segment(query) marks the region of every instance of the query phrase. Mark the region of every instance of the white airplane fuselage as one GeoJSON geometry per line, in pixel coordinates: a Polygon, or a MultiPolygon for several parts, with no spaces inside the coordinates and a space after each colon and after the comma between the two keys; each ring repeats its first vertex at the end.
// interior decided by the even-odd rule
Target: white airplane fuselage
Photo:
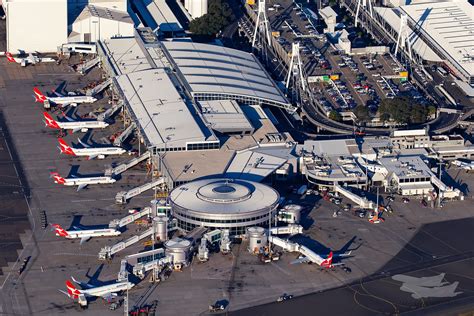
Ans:
{"type": "MultiPolygon", "coordinates": [[[[96,229],[92,230],[82,230],[66,231],[68,235],[63,237],[70,239],[84,238],[99,237],[118,236],[122,233],[120,231],[113,229],[96,229]]],[[[57,236],[61,236],[60,234],[56,233],[57,236]]]]}
{"type": "Polygon", "coordinates": [[[97,148],[73,148],[73,151],[76,156],[88,156],[86,157],[105,155],[103,156],[110,155],[120,155],[126,152],[126,150],[122,148],[118,147],[101,147],[97,148]]]}
{"type": "Polygon", "coordinates": [[[73,130],[101,128],[100,129],[106,128],[109,124],[103,121],[99,121],[95,120],[96,121],[84,121],[64,122],[56,122],[58,126],[62,129],[69,129],[73,130]]]}
{"type": "Polygon", "coordinates": [[[64,183],[59,182],[55,180],[56,183],[58,183],[62,184],[66,186],[72,186],[94,184],[111,184],[117,181],[111,177],[107,177],[103,176],[105,177],[94,177],[74,178],[66,178],[64,179],[64,183]]]}
{"type": "Polygon", "coordinates": [[[97,99],[91,96],[66,96],[62,97],[47,97],[47,99],[51,102],[55,104],[70,104],[75,103],[73,104],[88,103],[92,103],[96,101],[97,101],[97,99]]]}
{"type": "Polygon", "coordinates": [[[80,291],[85,295],[90,296],[101,297],[110,294],[128,290],[132,288],[133,287],[133,283],[129,282],[118,282],[120,283],[115,283],[113,284],[96,287],[88,289],[82,290],[80,291]]]}

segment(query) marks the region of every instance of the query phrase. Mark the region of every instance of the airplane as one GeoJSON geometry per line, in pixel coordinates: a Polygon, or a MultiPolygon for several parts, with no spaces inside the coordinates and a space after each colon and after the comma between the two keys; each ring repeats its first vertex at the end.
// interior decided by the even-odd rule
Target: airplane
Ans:
{"type": "Polygon", "coordinates": [[[474,170],[474,161],[466,162],[459,160],[455,160],[451,162],[453,163],[452,164],[461,168],[465,170],[474,170]]]}
{"type": "Polygon", "coordinates": [[[61,184],[67,186],[78,186],[77,192],[86,187],[86,186],[90,184],[111,184],[117,181],[113,178],[108,176],[96,177],[85,177],[77,178],[79,177],[64,178],[60,176],[57,172],[52,172],[51,175],[53,178],[55,183],[61,184]]]}
{"type": "Polygon", "coordinates": [[[80,243],[81,245],[85,242],[89,240],[93,237],[103,237],[118,236],[122,233],[115,229],[107,228],[109,229],[92,229],[70,230],[66,230],[58,224],[51,224],[55,231],[56,236],[64,237],[70,239],[74,239],[81,238],[80,243]]]}
{"type": "MultiPolygon", "coordinates": [[[[318,265],[322,268],[330,269],[338,266],[342,266],[345,264],[341,262],[334,263],[333,261],[334,259],[338,260],[342,258],[350,257],[353,250],[347,251],[356,238],[355,235],[351,240],[346,243],[342,248],[334,253],[331,250],[326,258],[321,257],[320,255],[311,250],[307,247],[303,245],[298,246],[298,250],[302,256],[294,261],[290,262],[290,264],[305,263],[314,263],[318,265]]],[[[352,250],[358,249],[358,247],[354,249],[352,250]]]]}
{"type": "Polygon", "coordinates": [[[62,138],[58,138],[60,152],[68,155],[77,156],[87,156],[89,160],[96,158],[100,159],[104,159],[106,155],[120,155],[126,152],[126,150],[120,147],[111,146],[105,147],[96,147],[94,148],[84,143],[78,138],[79,143],[85,148],[80,148],[70,147],[62,138]]]}
{"type": "Polygon", "coordinates": [[[455,292],[459,282],[457,281],[449,285],[442,286],[428,287],[420,286],[413,284],[408,283],[404,283],[400,288],[400,290],[411,293],[413,298],[416,299],[435,297],[454,297],[464,292],[455,292]]]}
{"type": "Polygon", "coordinates": [[[58,92],[54,91],[55,97],[50,97],[46,96],[35,86],[33,90],[34,94],[35,102],[39,102],[43,103],[47,101],[53,104],[60,105],[60,107],[65,107],[69,105],[76,106],[81,103],[92,103],[98,100],[91,96],[82,95],[68,96],[63,95],[58,92]]]}
{"type": "Polygon", "coordinates": [[[109,302],[116,297],[117,297],[119,292],[122,292],[133,288],[134,284],[130,282],[126,281],[109,284],[100,286],[96,286],[86,283],[80,282],[71,277],[72,280],[83,289],[78,289],[71,281],[67,280],[66,283],[67,292],[60,290],[59,291],[64,294],[73,299],[78,299],[81,305],[87,305],[87,297],[100,297],[109,302]]]}
{"type": "Polygon", "coordinates": [[[437,287],[449,284],[449,282],[443,282],[445,276],[445,272],[435,276],[429,277],[413,277],[401,274],[399,274],[392,276],[392,279],[404,283],[414,284],[414,285],[426,287],[437,287]]]}
{"type": "Polygon", "coordinates": [[[34,53],[29,53],[27,57],[21,58],[20,57],[16,58],[9,52],[6,52],[5,55],[8,61],[12,63],[17,63],[22,64],[20,65],[24,67],[29,64],[33,64],[34,65],[41,62],[54,62],[56,61],[52,58],[40,58],[34,55],[32,54],[34,53]]]}
{"type": "Polygon", "coordinates": [[[302,248],[306,248],[305,246],[301,246],[300,251],[303,255],[303,257],[299,258],[298,259],[291,262],[291,264],[300,263],[314,263],[320,266],[320,267],[329,269],[334,267],[333,262],[332,264],[333,256],[333,252],[331,251],[328,255],[326,259],[323,258],[317,254],[311,251],[312,252],[311,254],[307,252],[301,252],[302,248]]]}
{"type": "Polygon", "coordinates": [[[48,112],[42,112],[45,119],[45,126],[55,129],[69,129],[73,132],[81,131],[85,132],[89,129],[100,128],[106,128],[109,124],[103,121],[93,120],[87,120],[75,121],[69,117],[65,116],[68,121],[67,122],[63,121],[58,121],[54,120],[48,112]]]}

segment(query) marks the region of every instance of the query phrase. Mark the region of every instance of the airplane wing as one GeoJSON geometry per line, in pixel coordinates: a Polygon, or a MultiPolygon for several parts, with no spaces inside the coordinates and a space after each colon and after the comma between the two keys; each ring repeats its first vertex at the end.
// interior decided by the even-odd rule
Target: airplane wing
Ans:
{"type": "Polygon", "coordinates": [[[83,189],[88,185],[86,184],[80,184],[78,187],[77,192],[83,189]]]}
{"type": "Polygon", "coordinates": [[[81,245],[91,239],[91,236],[86,236],[88,237],[82,237],[80,241],[80,245],[81,245]]]}
{"type": "Polygon", "coordinates": [[[65,96],[60,93],[54,90],[52,92],[58,97],[62,97],[65,96]]]}
{"type": "Polygon", "coordinates": [[[311,261],[306,257],[302,257],[300,258],[299,258],[295,260],[290,262],[290,264],[292,264],[307,263],[311,261]]]}
{"type": "Polygon", "coordinates": [[[78,137],[78,141],[83,147],[87,148],[89,148],[92,146],[90,146],[85,143],[79,138],[78,137]]]}
{"type": "Polygon", "coordinates": [[[36,60],[34,55],[30,52],[28,55],[27,59],[29,63],[30,62],[32,64],[36,64],[36,60]]]}
{"type": "Polygon", "coordinates": [[[342,258],[351,256],[352,250],[351,251],[339,254],[338,253],[334,254],[334,257],[337,257],[342,258]]]}
{"type": "Polygon", "coordinates": [[[62,293],[70,298],[72,297],[69,295],[70,294],[62,290],[58,289],[58,291],[62,293]]]}
{"type": "Polygon", "coordinates": [[[109,302],[111,301],[118,296],[117,293],[108,293],[100,296],[106,301],[109,302]]]}
{"type": "Polygon", "coordinates": [[[77,280],[72,276],[71,277],[72,281],[79,285],[83,288],[92,288],[93,286],[87,283],[81,282],[77,280]]]}

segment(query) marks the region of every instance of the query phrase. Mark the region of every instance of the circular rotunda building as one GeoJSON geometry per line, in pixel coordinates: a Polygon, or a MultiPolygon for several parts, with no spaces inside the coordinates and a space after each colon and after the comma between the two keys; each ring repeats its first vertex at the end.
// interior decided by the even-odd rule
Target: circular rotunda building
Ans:
{"type": "Polygon", "coordinates": [[[173,215],[178,221],[179,228],[188,231],[201,226],[213,229],[229,229],[231,235],[245,234],[247,227],[263,225],[268,225],[270,213],[275,214],[279,200],[279,193],[269,186],[259,183],[244,180],[214,179],[195,180],[179,186],[170,193],[169,198],[173,215]]]}

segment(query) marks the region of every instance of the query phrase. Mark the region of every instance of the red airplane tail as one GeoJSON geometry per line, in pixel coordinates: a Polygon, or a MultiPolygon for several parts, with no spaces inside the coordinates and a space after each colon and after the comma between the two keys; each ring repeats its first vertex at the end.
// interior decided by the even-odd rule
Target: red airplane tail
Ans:
{"type": "Polygon", "coordinates": [[[56,183],[60,184],[64,184],[66,182],[64,178],[59,175],[60,174],[56,172],[52,172],[50,173],[52,178],[53,178],[56,183]]]}
{"type": "Polygon", "coordinates": [[[64,229],[58,224],[51,224],[51,225],[54,229],[56,234],[59,236],[63,237],[67,237],[68,235],[67,231],[64,229]]]}
{"type": "Polygon", "coordinates": [[[43,112],[43,114],[45,121],[44,121],[46,125],[47,126],[51,128],[58,129],[60,129],[60,126],[58,124],[51,116],[48,112],[43,112]]]}
{"type": "Polygon", "coordinates": [[[331,251],[328,256],[325,260],[321,262],[321,266],[323,267],[330,268],[332,267],[333,253],[332,251],[331,251]]]}
{"type": "Polygon", "coordinates": [[[33,91],[34,91],[35,102],[40,102],[45,103],[43,102],[47,100],[47,97],[43,94],[42,93],[37,87],[34,87],[33,91]]]}
{"type": "Polygon", "coordinates": [[[67,290],[69,297],[74,298],[72,299],[77,299],[81,293],[74,285],[71,281],[67,280],[66,283],[67,290]]]}
{"type": "Polygon", "coordinates": [[[10,52],[6,52],[5,55],[8,61],[14,63],[16,62],[13,56],[10,52]]]}
{"type": "Polygon", "coordinates": [[[58,139],[60,145],[59,148],[62,154],[63,153],[69,155],[75,156],[74,150],[61,138],[58,139]]]}

